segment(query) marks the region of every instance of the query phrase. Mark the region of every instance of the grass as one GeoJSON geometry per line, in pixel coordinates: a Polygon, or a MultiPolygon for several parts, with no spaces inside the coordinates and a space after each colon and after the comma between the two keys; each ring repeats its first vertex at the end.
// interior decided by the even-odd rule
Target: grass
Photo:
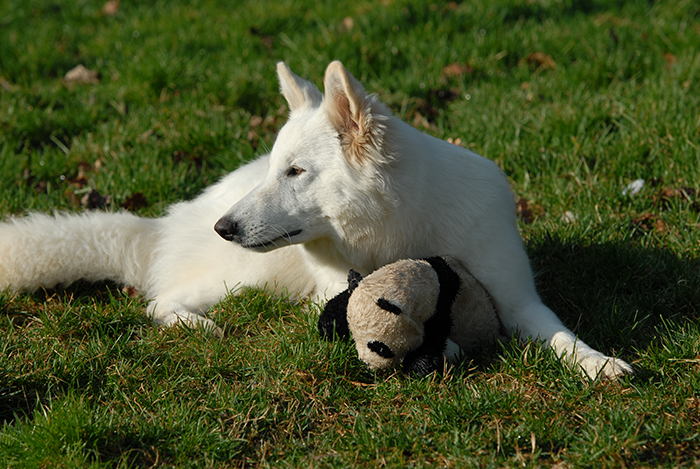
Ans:
{"type": "Polygon", "coordinates": [[[284,59],[296,73],[320,83],[327,62],[338,58],[373,92],[377,92],[397,115],[436,137],[456,139],[499,164],[511,180],[521,214],[521,228],[545,302],[589,344],[634,363],[638,374],[615,383],[582,381],[549,353],[532,344],[511,343],[481,352],[442,377],[414,380],[390,373],[371,374],[360,365],[350,344],[322,342],[316,335],[314,312],[258,290],[227,298],[214,308],[214,318],[228,330],[221,341],[195,330],[154,328],[143,313],[143,305],[113,284],[83,284],[31,294],[0,293],[0,465],[8,467],[240,467],[244,466],[379,467],[680,467],[700,464],[700,201],[700,7],[693,1],[662,2],[585,0],[483,1],[444,4],[425,1],[315,2],[122,1],[114,15],[104,12],[102,2],[7,1],[0,5],[0,214],[7,216],[34,210],[86,210],[81,200],[93,190],[106,197],[103,210],[131,209],[144,216],[159,216],[171,202],[195,196],[203,187],[271,146],[287,112],[275,79],[274,62],[284,59]],[[69,84],[62,77],[78,63],[99,73],[97,83],[69,84]],[[628,183],[640,178],[647,182],[638,195],[621,195],[628,183]]]}

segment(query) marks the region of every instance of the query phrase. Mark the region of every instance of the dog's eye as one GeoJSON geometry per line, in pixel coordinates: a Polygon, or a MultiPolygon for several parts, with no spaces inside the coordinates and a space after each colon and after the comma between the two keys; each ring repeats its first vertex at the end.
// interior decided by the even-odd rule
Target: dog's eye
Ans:
{"type": "Polygon", "coordinates": [[[287,170],[286,175],[288,177],[292,177],[300,175],[300,174],[305,171],[303,169],[296,166],[292,166],[287,170]]]}

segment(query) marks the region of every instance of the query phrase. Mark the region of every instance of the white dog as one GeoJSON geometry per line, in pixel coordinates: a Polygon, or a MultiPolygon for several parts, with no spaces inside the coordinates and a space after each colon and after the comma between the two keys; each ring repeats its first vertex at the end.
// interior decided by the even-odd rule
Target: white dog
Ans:
{"type": "Polygon", "coordinates": [[[193,201],[173,205],[163,219],[142,219],[126,213],[92,213],[49,216],[37,214],[0,224],[0,288],[28,290],[73,282],[80,278],[114,280],[135,286],[150,300],[148,312],[157,323],[168,325],[181,321],[215,328],[204,312],[232,289],[249,286],[273,286],[294,295],[319,299],[333,296],[344,289],[350,267],[364,274],[398,259],[445,255],[457,257],[493,296],[502,323],[509,331],[543,341],[569,362],[577,364],[588,377],[614,377],[633,371],[627,363],[603,355],[576,338],[541,301],[536,292],[530,265],[517,229],[513,198],[508,182],[496,164],[465,149],[421,133],[395,117],[338,62],[332,62],[324,77],[325,97],[312,83],[298,77],[283,63],[277,64],[281,90],[292,111],[288,122],[283,126],[269,156],[264,156],[230,174],[193,201]]]}

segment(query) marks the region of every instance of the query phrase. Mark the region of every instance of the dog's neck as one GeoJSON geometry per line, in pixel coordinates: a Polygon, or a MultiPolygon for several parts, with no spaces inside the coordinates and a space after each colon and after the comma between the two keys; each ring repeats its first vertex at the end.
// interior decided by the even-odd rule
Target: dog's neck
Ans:
{"type": "MultiPolygon", "coordinates": [[[[424,252],[423,247],[433,228],[424,219],[425,206],[436,202],[422,198],[423,193],[418,186],[429,183],[426,178],[430,169],[432,155],[426,153],[430,145],[435,146],[435,139],[415,129],[394,116],[390,114],[383,124],[385,132],[382,147],[373,151],[385,152],[377,158],[366,161],[362,179],[367,181],[364,191],[366,202],[374,205],[370,210],[365,204],[348,204],[333,223],[336,233],[329,236],[324,243],[324,250],[317,251],[328,253],[329,246],[333,251],[332,257],[342,260],[353,268],[366,274],[384,265],[404,257],[410,252],[410,257],[423,257],[433,254],[424,252]],[[400,194],[393,189],[398,183],[404,187],[415,187],[416,191],[400,194]],[[383,161],[377,165],[372,161],[383,161]]],[[[316,251],[311,244],[307,248],[316,251]]]]}

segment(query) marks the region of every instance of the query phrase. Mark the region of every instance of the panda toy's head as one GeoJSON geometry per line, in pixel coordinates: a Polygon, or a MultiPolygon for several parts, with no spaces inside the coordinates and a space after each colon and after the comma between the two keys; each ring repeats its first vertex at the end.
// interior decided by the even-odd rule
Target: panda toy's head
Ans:
{"type": "Polygon", "coordinates": [[[406,357],[409,352],[418,348],[424,341],[424,323],[434,314],[440,290],[440,285],[437,273],[427,261],[402,260],[376,271],[362,280],[349,298],[347,309],[347,321],[349,329],[355,341],[359,358],[371,369],[377,369],[396,366],[406,357]]]}

